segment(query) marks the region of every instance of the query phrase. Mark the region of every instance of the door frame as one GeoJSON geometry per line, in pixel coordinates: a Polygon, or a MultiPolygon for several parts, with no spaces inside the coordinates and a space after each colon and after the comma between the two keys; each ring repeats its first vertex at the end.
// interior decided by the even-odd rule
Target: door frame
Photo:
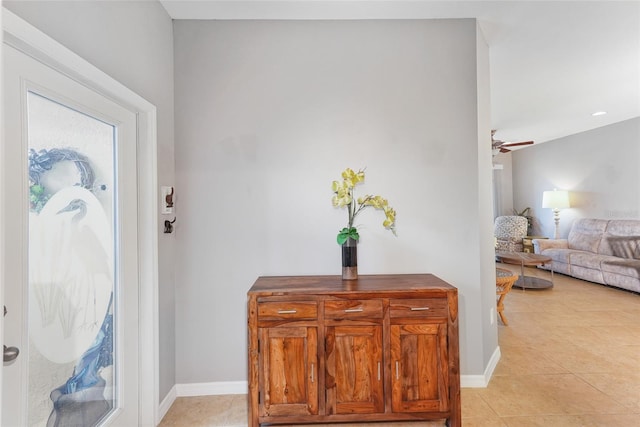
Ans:
{"type": "MultiPolygon", "coordinates": [[[[158,379],[159,375],[158,286],[158,237],[157,154],[156,107],[105,73],[2,6],[0,19],[2,26],[2,38],[5,43],[136,113],[137,117],[138,229],[139,265],[139,355],[138,365],[139,375],[139,425],[143,426],[159,424],[159,392],[158,379]]],[[[4,277],[0,274],[0,305],[4,304],[4,277]]],[[[2,224],[3,208],[8,201],[0,196],[0,224],[2,224]]],[[[4,342],[4,320],[0,316],[0,340],[4,342]]],[[[0,271],[4,270],[4,255],[0,252],[0,271]]],[[[0,159],[3,155],[5,140],[0,146],[0,159]]],[[[5,186],[0,173],[0,189],[5,186]]],[[[2,372],[0,368],[0,385],[2,380],[2,372]]],[[[0,226],[0,237],[4,232],[0,226]]],[[[2,398],[0,386],[0,403],[2,398]]]]}

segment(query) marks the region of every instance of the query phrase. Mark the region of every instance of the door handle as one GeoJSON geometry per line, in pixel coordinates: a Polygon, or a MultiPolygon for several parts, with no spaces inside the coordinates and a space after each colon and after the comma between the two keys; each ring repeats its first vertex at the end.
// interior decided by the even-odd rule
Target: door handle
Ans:
{"type": "MultiPolygon", "coordinates": [[[[19,353],[19,349],[16,347],[8,347],[5,345],[3,345],[4,349],[3,354],[3,362],[10,362],[14,360],[18,357],[19,353]]],[[[6,306],[4,306],[4,316],[6,316],[7,312],[6,306]]]]}
{"type": "Polygon", "coordinates": [[[10,362],[14,360],[18,357],[19,353],[19,349],[16,347],[8,347],[5,345],[3,345],[4,349],[3,354],[3,362],[10,362]]]}

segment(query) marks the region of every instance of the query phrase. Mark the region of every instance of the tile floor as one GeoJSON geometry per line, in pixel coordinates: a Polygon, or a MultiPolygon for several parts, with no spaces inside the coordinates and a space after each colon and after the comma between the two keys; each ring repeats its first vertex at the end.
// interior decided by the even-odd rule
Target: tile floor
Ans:
{"type": "MultiPolygon", "coordinates": [[[[602,286],[556,274],[554,288],[550,290],[511,290],[505,301],[505,314],[510,326],[498,325],[501,359],[487,388],[463,388],[461,392],[463,427],[623,427],[640,426],[640,295],[602,286]]],[[[246,394],[180,398],[176,400],[160,424],[165,427],[247,426],[246,394]]],[[[391,423],[357,424],[383,427],[442,426],[444,423],[391,423]]],[[[527,267],[526,274],[549,278],[549,272],[527,267]]],[[[519,266],[497,264],[518,273],[519,266]]],[[[344,427],[354,424],[339,424],[344,427]]]]}

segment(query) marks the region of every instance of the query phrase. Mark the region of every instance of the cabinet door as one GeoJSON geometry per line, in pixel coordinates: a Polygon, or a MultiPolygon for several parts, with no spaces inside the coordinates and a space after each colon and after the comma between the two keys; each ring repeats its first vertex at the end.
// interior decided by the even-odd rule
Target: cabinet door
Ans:
{"type": "Polygon", "coordinates": [[[259,404],[261,416],[316,415],[318,411],[317,358],[317,327],[273,327],[259,329],[259,344],[260,348],[259,361],[260,371],[259,376],[260,400],[259,404]]]}
{"type": "Polygon", "coordinates": [[[446,323],[412,324],[391,325],[392,411],[397,412],[411,412],[444,411],[448,410],[448,367],[446,323]]]}
{"type": "Polygon", "coordinates": [[[325,385],[327,392],[327,414],[376,413],[384,411],[382,359],[382,327],[378,325],[372,326],[332,326],[326,328],[326,368],[325,385]]]}

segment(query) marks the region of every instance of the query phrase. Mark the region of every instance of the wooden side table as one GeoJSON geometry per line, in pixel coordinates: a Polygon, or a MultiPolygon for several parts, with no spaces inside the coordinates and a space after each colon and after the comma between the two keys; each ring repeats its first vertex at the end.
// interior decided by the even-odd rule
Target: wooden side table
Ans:
{"type": "Polygon", "coordinates": [[[544,255],[520,252],[496,252],[496,261],[508,264],[521,265],[521,276],[513,286],[518,288],[527,289],[545,289],[553,287],[553,268],[551,268],[551,281],[537,277],[533,277],[525,276],[524,267],[527,266],[534,266],[543,265],[548,263],[552,263],[552,258],[544,255]]]}
{"type": "Polygon", "coordinates": [[[426,425],[424,421],[446,419],[447,427],[461,427],[458,313],[458,292],[456,288],[431,274],[391,274],[387,275],[360,275],[357,280],[343,281],[340,276],[264,276],[258,278],[247,294],[248,338],[248,427],[277,424],[348,423],[383,421],[416,421],[415,426],[426,425]]]}
{"type": "Polygon", "coordinates": [[[518,275],[513,273],[509,270],[500,268],[496,268],[496,293],[499,297],[497,303],[497,311],[500,318],[505,326],[508,326],[508,322],[504,314],[504,300],[512,288],[513,284],[517,281],[518,275]]]}
{"type": "Polygon", "coordinates": [[[534,252],[533,239],[548,239],[547,237],[543,236],[525,236],[523,239],[523,252],[533,254],[534,252]]]}

